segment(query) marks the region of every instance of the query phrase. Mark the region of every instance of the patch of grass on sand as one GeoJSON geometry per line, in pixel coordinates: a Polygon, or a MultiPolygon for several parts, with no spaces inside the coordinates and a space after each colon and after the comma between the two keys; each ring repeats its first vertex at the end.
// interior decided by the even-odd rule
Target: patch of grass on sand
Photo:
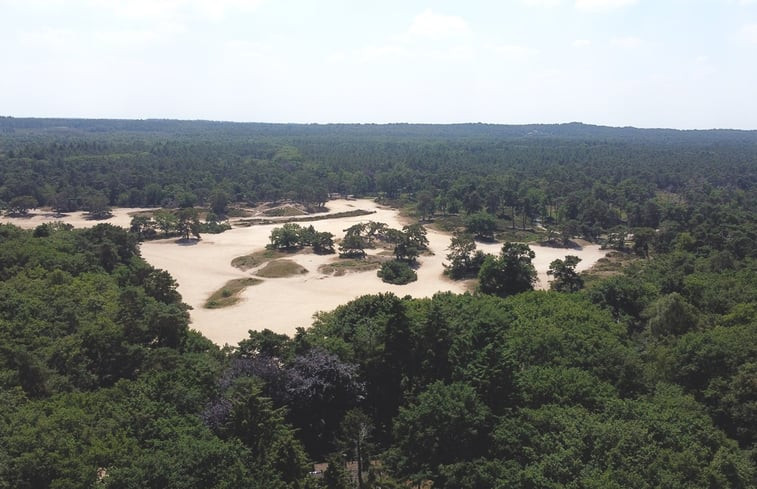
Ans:
{"type": "Polygon", "coordinates": [[[587,288],[592,286],[602,279],[620,274],[627,266],[641,259],[632,254],[616,251],[610,251],[606,257],[601,258],[588,270],[580,273],[587,288]]]}
{"type": "Polygon", "coordinates": [[[221,308],[233,305],[239,301],[239,294],[247,287],[259,284],[262,280],[255,278],[230,279],[223,287],[215,292],[209,297],[204,305],[205,308],[212,309],[221,308]]]}
{"type": "Polygon", "coordinates": [[[242,219],[235,221],[234,225],[238,227],[249,227],[255,225],[282,224],[290,222],[309,222],[332,219],[370,215],[377,212],[359,209],[355,210],[322,215],[296,217],[298,216],[281,219],[264,219],[260,218],[242,219]]]}
{"type": "Polygon", "coordinates": [[[285,217],[298,216],[306,214],[303,210],[297,208],[292,206],[283,206],[266,210],[262,214],[268,217],[285,217]]]}
{"type": "Polygon", "coordinates": [[[385,260],[373,256],[369,256],[364,259],[337,259],[331,263],[320,266],[318,270],[320,273],[337,276],[342,276],[348,273],[369,271],[378,269],[385,260]]]}
{"type": "Polygon", "coordinates": [[[287,253],[276,250],[265,249],[265,250],[258,251],[251,254],[234,258],[231,262],[231,265],[244,271],[257,267],[269,261],[287,256],[287,253]]]}
{"type": "Polygon", "coordinates": [[[308,273],[308,270],[291,260],[285,259],[269,261],[265,266],[256,272],[255,275],[266,278],[280,278],[297,275],[308,273]]]}

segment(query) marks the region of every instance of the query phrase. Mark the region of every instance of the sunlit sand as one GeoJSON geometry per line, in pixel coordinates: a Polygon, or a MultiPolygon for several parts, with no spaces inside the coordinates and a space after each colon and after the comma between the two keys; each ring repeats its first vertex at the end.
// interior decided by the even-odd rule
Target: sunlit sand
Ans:
{"type": "MultiPolygon", "coordinates": [[[[218,235],[205,234],[199,242],[177,243],[175,239],[145,242],[141,246],[142,256],[155,267],[167,270],[177,280],[183,300],[192,307],[191,326],[216,343],[233,345],[248,336],[248,331],[267,328],[277,332],[292,335],[298,327],[310,327],[315,312],[331,310],[362,295],[393,291],[397,296],[429,297],[440,291],[465,292],[470,286],[470,282],[450,280],[443,275],[445,258],[451,235],[429,229],[427,238],[433,255],[419,257],[418,281],[402,286],[383,283],[374,271],[348,273],[342,276],[324,275],[318,268],[333,261],[337,255],[318,255],[311,253],[299,253],[288,257],[307,269],[309,273],[292,277],[266,279],[261,283],[243,291],[237,304],[226,308],[208,309],[202,308],[208,297],[231,279],[249,277],[255,270],[242,271],[230,265],[233,258],[263,249],[268,242],[271,231],[277,224],[234,228],[218,235]]],[[[378,221],[399,229],[405,224],[396,210],[382,207],[370,200],[335,200],[328,203],[329,213],[362,209],[376,212],[370,215],[329,219],[301,224],[305,226],[312,224],[316,230],[330,232],[340,239],[344,229],[359,222],[378,221]]],[[[577,267],[578,271],[588,269],[606,254],[598,245],[587,245],[580,249],[563,249],[531,245],[536,255],[534,262],[539,278],[538,288],[546,288],[548,284],[547,270],[550,262],[569,254],[579,256],[582,260],[577,267]]],[[[28,229],[53,220],[70,223],[77,227],[88,227],[103,222],[128,227],[133,214],[144,209],[114,209],[112,219],[100,221],[87,220],[84,213],[73,213],[57,220],[48,215],[37,215],[27,218],[3,218],[2,220],[28,229]]],[[[496,254],[501,250],[501,243],[479,244],[479,249],[496,254]]]]}

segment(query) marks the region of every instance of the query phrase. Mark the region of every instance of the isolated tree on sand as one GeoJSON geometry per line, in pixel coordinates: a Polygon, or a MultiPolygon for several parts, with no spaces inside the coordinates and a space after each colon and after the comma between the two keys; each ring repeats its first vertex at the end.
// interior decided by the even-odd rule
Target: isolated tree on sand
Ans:
{"type": "Polygon", "coordinates": [[[196,239],[200,240],[200,224],[197,210],[193,208],[182,208],[177,213],[177,228],[179,232],[184,240],[189,240],[192,234],[196,239]]]}
{"type": "Polygon", "coordinates": [[[560,292],[575,292],[583,288],[583,280],[575,269],[577,265],[581,260],[579,257],[572,255],[567,255],[564,260],[557,259],[551,262],[548,269],[547,274],[554,277],[549,289],[560,292]]]}
{"type": "Polygon", "coordinates": [[[448,248],[449,252],[446,257],[450,264],[445,264],[446,272],[451,278],[456,279],[462,278],[471,275],[475,276],[480,268],[485,258],[484,252],[476,249],[476,244],[471,234],[459,232],[455,232],[448,248]]]}
{"type": "Polygon", "coordinates": [[[506,242],[503,246],[499,257],[489,256],[485,259],[479,272],[479,292],[504,297],[526,291],[532,290],[537,278],[537,274],[532,262],[535,254],[527,244],[506,242]]]}

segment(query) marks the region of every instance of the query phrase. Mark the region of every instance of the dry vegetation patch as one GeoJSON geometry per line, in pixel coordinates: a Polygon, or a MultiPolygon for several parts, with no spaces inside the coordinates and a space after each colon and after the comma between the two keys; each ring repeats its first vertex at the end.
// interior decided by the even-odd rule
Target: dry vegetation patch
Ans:
{"type": "Polygon", "coordinates": [[[227,307],[236,304],[239,300],[239,294],[247,287],[259,284],[262,280],[250,277],[250,278],[233,279],[228,281],[223,287],[215,292],[209,297],[204,305],[205,308],[212,309],[227,307]]]}
{"type": "Polygon", "coordinates": [[[279,207],[271,208],[263,211],[262,214],[267,217],[284,217],[299,216],[307,214],[307,213],[304,209],[289,205],[285,205],[279,207]]]}
{"type": "Polygon", "coordinates": [[[619,274],[632,263],[638,261],[640,258],[632,254],[618,251],[609,251],[605,257],[601,258],[588,270],[581,273],[586,287],[590,286],[597,281],[604,278],[619,274]]]}
{"type": "Polygon", "coordinates": [[[258,267],[269,261],[281,258],[288,256],[288,253],[276,250],[265,249],[250,254],[237,257],[231,261],[231,265],[243,271],[258,267]]]}
{"type": "Polygon", "coordinates": [[[378,269],[385,260],[374,256],[369,256],[364,259],[338,259],[330,263],[320,266],[318,270],[322,274],[338,276],[342,276],[348,273],[369,271],[378,269]]]}
{"type": "Polygon", "coordinates": [[[257,276],[267,278],[280,278],[308,273],[308,270],[292,260],[284,259],[277,259],[269,262],[254,274],[257,276]]]}

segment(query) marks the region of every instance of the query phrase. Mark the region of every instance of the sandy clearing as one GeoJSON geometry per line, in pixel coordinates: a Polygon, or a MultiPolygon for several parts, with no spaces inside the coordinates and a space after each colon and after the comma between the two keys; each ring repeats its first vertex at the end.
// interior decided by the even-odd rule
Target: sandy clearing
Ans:
{"type": "MultiPolygon", "coordinates": [[[[300,276],[267,280],[242,292],[238,305],[220,309],[201,308],[208,296],[230,279],[251,276],[255,269],[243,272],[229,265],[232,259],[264,248],[275,224],[233,229],[218,235],[205,235],[198,244],[179,246],[173,240],[147,242],[142,244],[142,255],[154,266],[168,270],[177,280],[183,299],[194,308],[191,312],[192,326],[216,343],[233,345],[248,336],[248,331],[267,328],[277,332],[292,335],[297,327],[310,327],[315,312],[331,310],[362,295],[393,291],[397,296],[429,297],[440,291],[465,292],[470,282],[453,282],[443,275],[443,264],[451,236],[434,230],[428,230],[429,247],[435,255],[419,257],[418,281],[402,286],[382,283],[374,271],[347,274],[338,277],[319,273],[317,268],[334,260],[335,255],[297,254],[289,257],[310,271],[300,276]]],[[[401,228],[404,223],[396,210],[382,207],[369,200],[336,200],[328,203],[329,211],[333,213],[357,209],[376,210],[376,214],[300,223],[305,226],[311,224],[319,231],[328,231],[340,238],[344,230],[354,224],[371,220],[385,223],[390,227],[401,228]]],[[[587,269],[605,254],[596,244],[577,250],[531,246],[537,255],[534,262],[539,274],[541,288],[548,284],[546,272],[550,261],[573,253],[583,259],[578,268],[587,269]]],[[[485,252],[498,253],[502,244],[479,245],[485,252]]]]}
{"type": "Polygon", "coordinates": [[[87,219],[87,212],[75,212],[67,213],[60,217],[48,210],[34,209],[26,217],[16,217],[0,216],[0,222],[6,224],[12,224],[19,227],[27,229],[32,229],[43,223],[54,222],[62,222],[70,224],[77,228],[83,228],[92,227],[98,224],[105,223],[126,228],[130,227],[132,217],[135,213],[147,211],[154,211],[154,208],[116,208],[112,210],[112,217],[101,220],[97,220],[87,219]]]}
{"type": "MultiPolygon", "coordinates": [[[[200,243],[178,244],[174,239],[145,242],[141,246],[142,256],[155,267],[167,270],[177,280],[183,300],[192,307],[191,326],[219,345],[227,344],[234,345],[248,336],[248,330],[270,329],[277,332],[292,335],[298,327],[310,327],[315,312],[331,310],[362,295],[393,291],[397,296],[429,297],[442,290],[460,293],[467,291],[470,281],[453,282],[443,275],[443,265],[451,235],[429,229],[427,237],[433,255],[419,257],[418,281],[402,286],[382,283],[374,270],[337,276],[327,275],[318,272],[319,267],[334,260],[336,255],[297,254],[289,257],[307,269],[309,273],[293,277],[269,279],[242,292],[238,305],[219,309],[206,309],[202,307],[208,297],[231,279],[249,277],[256,269],[242,271],[231,266],[232,259],[264,248],[268,242],[271,230],[279,224],[234,228],[219,235],[204,235],[200,243]]],[[[375,214],[299,223],[304,226],[313,225],[316,230],[332,232],[337,238],[343,236],[343,230],[358,222],[377,221],[399,229],[408,222],[396,210],[380,206],[370,200],[336,200],[328,202],[329,214],[357,209],[372,210],[375,214]]],[[[117,208],[110,219],[99,221],[88,220],[83,212],[71,213],[61,218],[39,211],[26,218],[0,217],[0,222],[11,223],[23,228],[33,228],[44,222],[61,221],[80,227],[90,227],[103,222],[129,228],[133,213],[155,209],[117,208]]],[[[606,254],[596,245],[588,245],[580,249],[564,249],[530,245],[536,255],[534,262],[539,278],[538,289],[549,286],[546,272],[551,261],[569,254],[582,258],[577,270],[588,269],[606,254]]],[[[477,243],[484,252],[498,254],[502,245],[477,243]]]]}
{"type": "MultiPolygon", "coordinates": [[[[247,337],[250,329],[260,330],[265,328],[292,335],[296,328],[311,326],[314,312],[331,310],[361,295],[383,292],[392,292],[400,296],[427,297],[439,291],[465,292],[466,284],[452,281],[443,276],[443,263],[450,236],[429,229],[427,238],[436,255],[420,257],[421,266],[418,271],[418,281],[404,286],[385,284],[376,275],[375,271],[349,273],[338,277],[317,272],[319,267],[334,260],[335,255],[321,255],[302,253],[288,257],[307,269],[309,273],[294,277],[267,279],[261,284],[249,288],[240,294],[241,302],[231,307],[213,310],[201,308],[207,297],[230,279],[251,276],[255,269],[243,272],[231,266],[231,259],[264,248],[275,224],[235,228],[218,235],[205,235],[199,243],[191,245],[177,245],[172,239],[142,243],[142,255],[152,265],[169,271],[176,279],[184,301],[194,308],[191,314],[193,327],[218,344],[234,344],[247,337]]],[[[328,231],[341,238],[345,229],[354,224],[371,220],[385,223],[390,227],[401,228],[403,224],[396,210],[381,207],[369,200],[335,200],[327,204],[331,213],[357,209],[376,210],[370,215],[300,223],[304,225],[312,224],[319,231],[328,231]]]]}

